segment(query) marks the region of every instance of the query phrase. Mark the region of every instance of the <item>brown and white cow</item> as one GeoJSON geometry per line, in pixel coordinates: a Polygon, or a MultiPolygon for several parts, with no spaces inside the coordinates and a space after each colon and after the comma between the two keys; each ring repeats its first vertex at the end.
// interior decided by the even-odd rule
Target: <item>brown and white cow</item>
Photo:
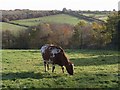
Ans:
{"type": "Polygon", "coordinates": [[[59,64],[57,65],[61,66],[63,74],[64,72],[64,65],[66,68],[67,72],[71,75],[73,75],[73,65],[66,56],[63,49],[61,47],[53,45],[47,44],[43,46],[42,46],[40,50],[41,51],[44,62],[45,71],[45,73],[47,68],[49,71],[49,63],[52,63],[52,72],[54,72],[55,66],[55,64],[59,64]]]}

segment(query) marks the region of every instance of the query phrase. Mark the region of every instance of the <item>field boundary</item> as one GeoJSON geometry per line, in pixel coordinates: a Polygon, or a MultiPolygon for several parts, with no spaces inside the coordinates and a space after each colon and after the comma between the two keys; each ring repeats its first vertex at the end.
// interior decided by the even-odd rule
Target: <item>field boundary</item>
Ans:
{"type": "Polygon", "coordinates": [[[6,23],[15,25],[24,27],[28,28],[30,26],[25,25],[17,24],[19,23],[10,22],[6,22],[6,23]]]}

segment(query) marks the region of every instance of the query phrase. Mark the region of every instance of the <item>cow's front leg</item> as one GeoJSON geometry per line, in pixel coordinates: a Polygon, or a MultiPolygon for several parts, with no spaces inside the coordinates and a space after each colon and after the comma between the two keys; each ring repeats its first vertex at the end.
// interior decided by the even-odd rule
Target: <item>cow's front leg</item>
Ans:
{"type": "Polygon", "coordinates": [[[52,64],[52,72],[54,72],[55,66],[56,65],[52,64]]]}
{"type": "Polygon", "coordinates": [[[46,68],[46,64],[47,64],[45,60],[44,63],[45,73],[47,71],[46,68]]]}

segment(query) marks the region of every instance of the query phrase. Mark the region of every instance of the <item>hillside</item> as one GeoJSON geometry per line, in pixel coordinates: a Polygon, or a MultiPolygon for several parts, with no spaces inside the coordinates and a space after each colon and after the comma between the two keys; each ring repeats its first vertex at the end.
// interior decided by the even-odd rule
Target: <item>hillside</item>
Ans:
{"type": "Polygon", "coordinates": [[[5,21],[19,20],[23,19],[36,18],[46,16],[58,14],[60,13],[60,11],[54,10],[36,10],[22,9],[23,10],[19,9],[14,9],[16,10],[0,10],[1,13],[2,11],[2,20],[0,17],[0,21],[7,22],[5,21]]]}
{"type": "Polygon", "coordinates": [[[21,25],[34,26],[39,25],[37,24],[45,22],[56,23],[64,23],[74,25],[78,23],[80,19],[77,18],[69,15],[63,14],[60,14],[56,15],[46,16],[38,18],[27,19],[19,20],[12,21],[10,22],[16,23],[21,25]]]}
{"type": "MultiPolygon", "coordinates": [[[[84,20],[88,22],[92,22],[97,21],[99,22],[99,18],[100,19],[104,21],[107,19],[107,15],[103,14],[89,13],[85,13],[87,12],[80,14],[82,13],[78,12],[71,11],[69,12],[61,12],[64,14],[59,14],[46,16],[35,18],[25,19],[15,20],[4,22],[3,23],[1,21],[0,23],[2,23],[2,26],[3,26],[2,29],[5,30],[11,30],[9,31],[14,30],[16,31],[28,29],[26,28],[32,26],[37,26],[38,24],[46,22],[49,23],[56,23],[65,24],[76,25],[80,20],[84,20]]],[[[102,22],[101,20],[100,22],[102,22]]]]}
{"type": "Polygon", "coordinates": [[[108,18],[106,14],[93,14],[87,13],[89,14],[85,13],[83,15],[90,17],[95,17],[93,18],[99,19],[104,21],[108,20],[106,19],[108,18]]]}
{"type": "Polygon", "coordinates": [[[25,29],[27,28],[16,25],[11,24],[4,22],[0,22],[1,25],[2,23],[2,30],[9,30],[7,29],[12,30],[18,30],[25,29]]]}
{"type": "Polygon", "coordinates": [[[28,29],[27,28],[20,26],[11,24],[4,22],[0,22],[1,26],[2,24],[2,29],[3,31],[7,30],[12,31],[13,34],[15,34],[22,30],[28,29]]]}
{"type": "Polygon", "coordinates": [[[104,23],[105,20],[106,22],[107,16],[108,14],[112,12],[106,11],[80,11],[80,10],[78,11],[70,10],[65,8],[64,7],[62,11],[56,10],[35,10],[23,9],[7,10],[0,10],[2,13],[2,19],[0,19],[0,21],[2,21],[8,23],[9,23],[9,25],[3,24],[3,30],[14,29],[18,30],[19,28],[20,30],[22,26],[22,29],[26,28],[30,26],[35,26],[41,23],[47,22],[52,23],[60,23],[64,24],[64,23],[72,25],[76,25],[80,20],[84,20],[88,22],[97,22],[104,23]],[[14,26],[14,27],[10,25],[13,24],[14,26]]]}
{"type": "Polygon", "coordinates": [[[65,24],[63,23],[68,24],[74,25],[78,23],[81,19],[79,19],[75,17],[69,15],[63,14],[59,14],[57,15],[46,16],[38,18],[27,19],[19,20],[15,20],[7,22],[0,22],[2,25],[2,30],[11,30],[9,31],[13,30],[17,31],[27,29],[27,25],[29,28],[31,26],[35,26],[41,23],[47,22],[52,23],[58,23],[65,24]]]}

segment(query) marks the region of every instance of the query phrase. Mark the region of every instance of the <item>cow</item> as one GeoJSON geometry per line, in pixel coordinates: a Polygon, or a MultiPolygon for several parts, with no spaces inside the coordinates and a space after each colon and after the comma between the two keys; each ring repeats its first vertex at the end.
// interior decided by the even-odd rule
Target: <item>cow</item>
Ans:
{"type": "Polygon", "coordinates": [[[40,50],[41,52],[44,64],[45,72],[46,72],[48,68],[49,71],[49,63],[53,64],[52,65],[52,72],[54,72],[55,66],[56,63],[58,65],[61,66],[63,74],[64,72],[64,67],[66,67],[67,72],[71,75],[73,75],[73,65],[71,61],[70,63],[70,61],[66,56],[64,50],[60,47],[55,45],[49,44],[44,44],[46,45],[42,46],[40,50]]]}

